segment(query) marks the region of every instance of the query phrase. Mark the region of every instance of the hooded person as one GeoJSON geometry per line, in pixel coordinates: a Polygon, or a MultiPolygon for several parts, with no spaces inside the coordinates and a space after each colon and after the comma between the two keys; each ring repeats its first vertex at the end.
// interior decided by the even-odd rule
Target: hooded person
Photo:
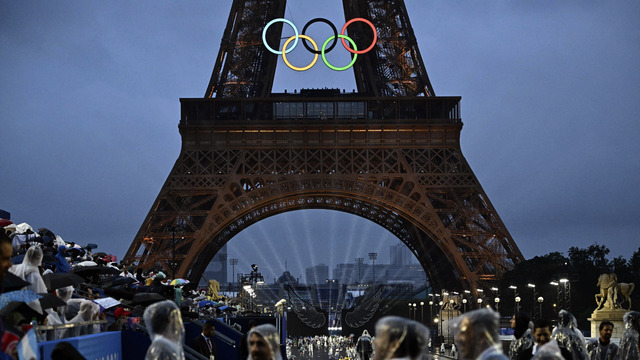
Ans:
{"type": "Polygon", "coordinates": [[[387,360],[394,359],[413,360],[422,359],[426,353],[430,335],[428,328],[418,322],[396,316],[387,316],[378,320],[376,324],[376,334],[374,342],[375,348],[375,360],[387,360]]]}
{"type": "Polygon", "coordinates": [[[514,315],[511,321],[511,326],[514,330],[514,335],[515,339],[511,342],[509,349],[509,355],[510,359],[516,359],[519,357],[523,350],[533,346],[534,340],[530,326],[529,328],[530,320],[528,313],[524,312],[519,312],[514,315]]]}
{"type": "Polygon", "coordinates": [[[583,335],[577,327],[577,322],[574,316],[569,312],[565,310],[560,310],[559,314],[558,326],[553,331],[551,337],[552,340],[556,340],[560,347],[565,347],[572,355],[572,360],[588,360],[589,358],[586,349],[586,342],[583,335]]]}
{"type": "Polygon", "coordinates": [[[21,264],[15,265],[8,269],[10,272],[26,281],[30,283],[25,289],[38,293],[47,293],[47,288],[40,274],[39,267],[42,264],[43,252],[39,245],[32,245],[27,251],[21,264]]]}
{"type": "MultiPolygon", "coordinates": [[[[90,300],[82,300],[77,314],[71,319],[66,324],[76,324],[90,321],[97,320],[100,313],[100,306],[97,304],[90,300]]],[[[63,335],[64,337],[75,336],[80,336],[94,333],[94,328],[92,324],[90,325],[83,325],[78,328],[74,328],[68,329],[67,333],[63,335]]]]}
{"type": "Polygon", "coordinates": [[[59,245],[58,248],[58,252],[55,256],[55,272],[60,273],[66,273],[70,271],[71,267],[65,257],[66,251],[66,246],[64,245],[59,245]]]}
{"type": "Polygon", "coordinates": [[[358,339],[356,345],[356,350],[360,360],[369,360],[373,351],[372,339],[370,335],[366,329],[365,329],[362,334],[358,339]]]}
{"type": "Polygon", "coordinates": [[[185,358],[183,347],[184,339],[184,329],[180,311],[173,301],[165,300],[151,305],[146,309],[143,315],[143,319],[150,336],[152,342],[146,353],[145,360],[184,360],[185,358]]]}
{"type": "Polygon", "coordinates": [[[485,308],[466,313],[452,320],[450,327],[454,330],[454,335],[455,343],[459,350],[459,355],[460,359],[469,360],[509,360],[503,353],[501,342],[499,336],[499,314],[491,309],[485,308]]]}
{"type": "Polygon", "coordinates": [[[640,360],[640,351],[639,347],[640,341],[640,312],[634,311],[625,313],[623,317],[624,329],[619,345],[619,349],[620,359],[629,360],[640,360]]]}
{"type": "Polygon", "coordinates": [[[277,329],[272,324],[263,324],[253,327],[248,334],[248,341],[249,355],[246,360],[283,360],[280,349],[280,338],[277,329]]]}

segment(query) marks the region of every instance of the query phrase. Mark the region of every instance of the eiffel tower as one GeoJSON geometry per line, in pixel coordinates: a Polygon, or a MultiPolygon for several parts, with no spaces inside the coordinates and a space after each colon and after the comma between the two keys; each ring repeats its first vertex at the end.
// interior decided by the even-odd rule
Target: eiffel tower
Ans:
{"type": "MultiPolygon", "coordinates": [[[[197,281],[215,254],[236,234],[253,224],[273,215],[300,209],[330,209],[357,215],[380,225],[395,235],[411,250],[424,269],[434,291],[472,289],[489,285],[524,258],[461,152],[460,133],[463,125],[460,113],[460,97],[439,97],[434,95],[403,0],[343,0],[345,19],[362,18],[369,20],[377,30],[377,42],[370,27],[361,21],[349,25],[348,33],[360,49],[374,42],[372,50],[358,57],[353,66],[358,92],[344,94],[337,90],[301,90],[294,93],[271,93],[278,58],[263,45],[262,30],[270,20],[284,17],[286,0],[234,0],[212,75],[203,98],[182,98],[179,129],[182,139],[181,153],[123,260],[145,268],[160,266],[171,274],[197,281]]],[[[280,44],[283,22],[272,24],[266,36],[268,44],[280,44]]]]}

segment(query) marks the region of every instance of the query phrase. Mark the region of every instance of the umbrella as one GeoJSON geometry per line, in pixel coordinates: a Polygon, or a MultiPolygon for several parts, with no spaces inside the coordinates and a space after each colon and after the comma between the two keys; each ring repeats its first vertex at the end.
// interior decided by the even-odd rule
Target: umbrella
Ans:
{"type": "Polygon", "coordinates": [[[95,262],[93,261],[88,260],[90,261],[84,261],[77,264],[75,265],[78,266],[86,266],[84,267],[93,266],[97,266],[99,265],[95,262]]]}
{"type": "Polygon", "coordinates": [[[136,293],[132,300],[132,304],[140,304],[140,305],[144,304],[149,305],[154,303],[157,302],[166,300],[167,299],[163,296],[157,293],[136,293]]]}
{"type": "Polygon", "coordinates": [[[30,225],[25,222],[22,223],[17,225],[16,228],[16,232],[19,234],[25,234],[29,229],[32,233],[34,232],[33,229],[30,225]]]}
{"type": "Polygon", "coordinates": [[[174,286],[179,285],[184,285],[189,283],[189,281],[181,278],[179,278],[172,280],[170,283],[170,285],[174,286]]]}
{"type": "Polygon", "coordinates": [[[226,306],[222,306],[218,308],[222,311],[235,311],[236,309],[236,308],[228,306],[224,305],[226,306]]]}
{"type": "Polygon", "coordinates": [[[105,266],[77,266],[72,269],[71,272],[83,277],[87,278],[96,275],[102,274],[107,275],[111,274],[112,275],[116,275],[120,273],[120,270],[105,266]]]}
{"type": "Polygon", "coordinates": [[[51,293],[38,293],[38,295],[42,297],[39,300],[42,310],[59,307],[60,306],[65,306],[68,304],[53,294],[51,293]]]}
{"type": "Polygon", "coordinates": [[[11,220],[7,219],[0,219],[0,227],[4,228],[6,226],[13,224],[13,222],[11,220]]]}
{"type": "Polygon", "coordinates": [[[12,273],[6,272],[2,280],[1,284],[3,290],[7,292],[9,291],[21,289],[29,285],[30,283],[26,281],[12,273]]]}
{"type": "Polygon", "coordinates": [[[137,280],[133,278],[125,276],[114,276],[107,279],[103,282],[104,287],[107,288],[120,285],[125,285],[137,282],[137,280]]]}
{"type": "Polygon", "coordinates": [[[118,285],[120,286],[115,286],[106,288],[104,289],[104,293],[109,296],[115,298],[120,299],[133,300],[135,294],[128,290],[127,290],[125,285],[118,285]]]}
{"type": "Polygon", "coordinates": [[[17,290],[5,293],[0,296],[0,309],[5,307],[11,302],[30,302],[40,298],[42,296],[30,290],[22,289],[24,290],[17,290]]]}
{"type": "Polygon", "coordinates": [[[98,246],[98,245],[93,243],[89,243],[84,247],[87,249],[88,249],[92,250],[97,248],[98,246]]]}
{"type": "Polygon", "coordinates": [[[53,239],[55,239],[55,234],[50,230],[46,228],[38,228],[38,233],[42,236],[48,236],[52,238],[53,239]]]}
{"type": "Polygon", "coordinates": [[[217,303],[210,300],[203,300],[198,303],[199,308],[200,307],[210,306],[214,306],[218,304],[217,303]]]}
{"type": "Polygon", "coordinates": [[[85,282],[83,278],[73,273],[50,273],[42,276],[44,282],[47,287],[50,291],[56,289],[68,286],[77,286],[85,282]]]}

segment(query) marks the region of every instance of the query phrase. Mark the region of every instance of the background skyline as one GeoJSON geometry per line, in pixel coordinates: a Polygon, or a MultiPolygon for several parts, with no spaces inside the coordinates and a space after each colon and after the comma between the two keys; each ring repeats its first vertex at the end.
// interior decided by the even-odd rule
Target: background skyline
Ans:
{"type": "MultiPolygon", "coordinates": [[[[592,1],[538,2],[512,1],[461,2],[405,1],[422,56],[437,96],[462,96],[462,151],[525,258],[600,243],[611,248],[610,258],[622,256],[628,259],[640,243],[638,176],[640,172],[640,127],[638,123],[640,84],[640,29],[636,26],[640,3],[633,1],[606,3],[592,1]]],[[[123,257],[179,155],[179,98],[202,97],[210,77],[232,1],[142,2],[113,1],[105,2],[0,2],[1,89],[0,106],[2,110],[0,208],[12,213],[13,220],[51,229],[68,241],[98,243],[99,249],[123,257]]],[[[230,240],[229,256],[241,258],[236,268],[258,262],[269,265],[274,273],[297,269],[304,263],[325,261],[329,266],[375,251],[382,253],[398,240],[379,226],[351,215],[315,210],[282,214],[257,223],[230,240]]],[[[288,69],[279,58],[273,92],[305,88],[355,88],[352,71],[334,72],[319,64],[303,74],[288,69]]],[[[341,1],[330,0],[321,4],[289,1],[285,17],[302,27],[310,18],[326,17],[339,26],[344,23],[341,1]]],[[[307,64],[307,54],[300,51],[291,58],[307,64]]],[[[317,39],[327,38],[319,24],[317,39]]]]}

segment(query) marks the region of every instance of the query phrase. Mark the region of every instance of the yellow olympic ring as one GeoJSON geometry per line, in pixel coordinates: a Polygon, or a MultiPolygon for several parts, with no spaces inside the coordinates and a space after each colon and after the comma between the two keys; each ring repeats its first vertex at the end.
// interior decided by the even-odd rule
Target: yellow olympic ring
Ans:
{"type": "MultiPolygon", "coordinates": [[[[304,71],[309,69],[313,67],[317,60],[319,55],[316,53],[313,60],[310,64],[305,67],[296,67],[290,64],[286,56],[286,49],[288,45],[292,40],[296,39],[296,35],[292,36],[284,43],[282,51],[282,57],[286,65],[290,68],[297,71],[304,71]]],[[[314,40],[310,36],[300,34],[298,37],[308,40],[311,42],[315,50],[318,51],[318,47],[314,40]]]]}

